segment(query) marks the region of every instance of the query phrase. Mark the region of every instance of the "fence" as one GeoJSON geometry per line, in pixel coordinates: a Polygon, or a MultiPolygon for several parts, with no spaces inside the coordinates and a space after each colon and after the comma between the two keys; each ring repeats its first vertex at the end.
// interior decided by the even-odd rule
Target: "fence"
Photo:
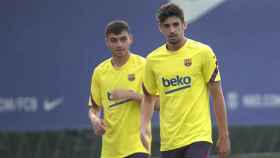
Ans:
{"type": "MultiPolygon", "coordinates": [[[[90,129],[80,129],[76,130],[52,131],[36,133],[24,133],[4,132],[0,132],[0,157],[3,158],[61,158],[65,157],[70,158],[98,158],[100,153],[100,138],[96,137],[90,129]]],[[[242,127],[230,127],[232,146],[232,154],[231,158],[273,158],[280,157],[280,146],[280,126],[254,126],[250,127],[246,126],[242,127]]],[[[153,128],[153,137],[152,154],[154,158],[159,157],[159,128],[153,128]]],[[[212,158],[217,158],[214,148],[211,152],[212,158]]],[[[215,141],[217,131],[214,127],[214,139],[215,141]]]]}

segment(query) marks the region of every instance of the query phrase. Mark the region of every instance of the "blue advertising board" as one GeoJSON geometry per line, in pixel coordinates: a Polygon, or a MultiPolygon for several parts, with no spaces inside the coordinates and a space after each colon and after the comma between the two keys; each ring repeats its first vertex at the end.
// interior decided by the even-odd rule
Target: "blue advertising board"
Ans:
{"type": "MultiPolygon", "coordinates": [[[[50,130],[80,128],[90,127],[86,105],[88,101],[91,73],[94,67],[103,60],[111,56],[104,43],[104,28],[109,21],[117,19],[127,20],[132,29],[135,40],[131,50],[145,57],[152,50],[164,43],[164,39],[158,30],[155,13],[159,6],[168,0],[151,1],[147,0],[137,1],[126,0],[120,1],[112,1],[106,0],[98,1],[80,0],[82,1],[27,0],[23,1],[11,0],[0,6],[1,20],[0,40],[1,44],[0,51],[0,130],[50,130]]],[[[280,39],[280,23],[277,17],[280,13],[280,1],[270,0],[263,1],[245,0],[169,0],[180,5],[185,11],[189,24],[186,33],[187,37],[210,45],[217,55],[223,82],[224,94],[227,102],[228,116],[230,125],[255,125],[280,124],[280,92],[278,84],[280,77],[279,69],[280,65],[278,49],[280,39]]]]}

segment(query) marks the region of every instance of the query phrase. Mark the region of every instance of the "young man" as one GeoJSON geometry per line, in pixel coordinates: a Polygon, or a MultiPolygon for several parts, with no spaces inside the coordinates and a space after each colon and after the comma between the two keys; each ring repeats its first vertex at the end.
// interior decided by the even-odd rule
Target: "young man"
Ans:
{"type": "Polygon", "coordinates": [[[185,37],[184,32],[187,27],[182,9],[176,5],[171,3],[167,3],[161,7],[157,13],[157,17],[159,24],[159,29],[166,39],[166,43],[153,51],[148,55],[144,72],[143,87],[145,93],[142,105],[141,139],[144,146],[148,147],[147,139],[151,135],[147,128],[153,112],[153,105],[152,103],[156,93],[159,92],[160,100],[160,126],[161,148],[162,158],[207,158],[212,143],[212,139],[209,96],[209,91],[213,99],[215,112],[219,134],[217,146],[220,158],[226,157],[230,150],[230,143],[225,105],[220,79],[221,80],[215,55],[210,47],[204,44],[185,37]]]}
{"type": "Polygon", "coordinates": [[[102,136],[102,145],[101,158],[147,158],[150,152],[142,144],[139,136],[140,134],[140,122],[141,118],[140,109],[140,103],[142,99],[142,87],[141,87],[145,60],[144,58],[130,52],[129,48],[133,41],[132,36],[129,32],[129,26],[125,21],[121,21],[113,21],[108,24],[106,28],[106,45],[112,53],[112,57],[104,61],[94,69],[91,85],[91,94],[89,116],[96,135],[102,136]],[[103,109],[104,119],[97,114],[103,109]]]}

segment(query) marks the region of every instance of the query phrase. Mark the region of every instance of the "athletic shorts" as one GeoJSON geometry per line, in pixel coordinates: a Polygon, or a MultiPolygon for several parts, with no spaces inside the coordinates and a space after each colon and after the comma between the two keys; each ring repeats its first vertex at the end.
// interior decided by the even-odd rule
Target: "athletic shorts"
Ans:
{"type": "Polygon", "coordinates": [[[135,153],[126,157],[124,158],[149,158],[149,155],[146,153],[135,153]]]}
{"type": "Polygon", "coordinates": [[[166,151],[162,151],[161,154],[161,158],[208,158],[210,149],[212,144],[211,143],[202,141],[203,142],[196,142],[191,144],[184,147],[179,148],[172,150],[166,151]]]}

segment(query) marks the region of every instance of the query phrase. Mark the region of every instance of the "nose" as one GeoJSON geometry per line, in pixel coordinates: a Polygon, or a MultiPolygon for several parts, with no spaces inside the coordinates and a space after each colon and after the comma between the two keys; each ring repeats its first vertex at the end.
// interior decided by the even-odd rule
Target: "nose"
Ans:
{"type": "Polygon", "coordinates": [[[175,27],[171,26],[170,25],[169,32],[171,33],[175,33],[176,29],[175,27]]]}
{"type": "Polygon", "coordinates": [[[122,46],[122,42],[119,40],[117,40],[116,45],[117,47],[121,47],[122,46]]]}

